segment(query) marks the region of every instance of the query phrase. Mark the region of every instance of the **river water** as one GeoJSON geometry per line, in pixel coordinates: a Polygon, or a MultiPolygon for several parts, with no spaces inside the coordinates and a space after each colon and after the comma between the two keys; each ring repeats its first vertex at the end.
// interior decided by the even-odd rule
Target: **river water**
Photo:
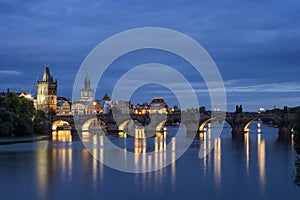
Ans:
{"type": "MultiPolygon", "coordinates": [[[[0,145],[0,199],[115,199],[244,199],[298,199],[300,195],[300,188],[293,183],[296,171],[295,166],[296,154],[293,148],[293,141],[282,142],[278,140],[276,128],[270,128],[262,125],[260,132],[255,124],[250,126],[250,132],[246,134],[243,140],[232,140],[229,128],[224,128],[221,137],[217,139],[215,147],[203,158],[199,160],[199,149],[208,145],[203,141],[195,140],[190,147],[179,159],[162,169],[147,173],[129,173],[121,172],[106,166],[93,157],[84,147],[81,141],[73,141],[70,134],[63,132],[53,137],[53,141],[43,141],[32,143],[24,143],[5,145],[0,145]]],[[[146,151],[154,151],[160,140],[150,139],[119,138],[111,135],[110,139],[123,148],[124,140],[126,140],[127,151],[130,151],[141,156],[146,151]],[[154,149],[147,148],[154,144],[154,149]]],[[[159,156],[150,162],[161,163],[164,158],[159,156]]],[[[146,166],[150,159],[144,161],[146,166]]],[[[101,136],[93,136],[101,140],[101,136]]],[[[106,151],[105,146],[101,151],[106,151]]],[[[169,133],[173,132],[170,127],[169,133]]]]}

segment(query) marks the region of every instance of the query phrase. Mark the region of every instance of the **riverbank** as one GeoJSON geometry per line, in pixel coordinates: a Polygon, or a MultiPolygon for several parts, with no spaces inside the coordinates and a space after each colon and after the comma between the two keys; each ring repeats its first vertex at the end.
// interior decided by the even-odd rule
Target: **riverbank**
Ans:
{"type": "Polygon", "coordinates": [[[49,135],[40,135],[38,136],[32,136],[16,137],[10,137],[0,138],[0,145],[12,144],[19,143],[25,143],[41,141],[50,139],[49,138],[49,135]]]}

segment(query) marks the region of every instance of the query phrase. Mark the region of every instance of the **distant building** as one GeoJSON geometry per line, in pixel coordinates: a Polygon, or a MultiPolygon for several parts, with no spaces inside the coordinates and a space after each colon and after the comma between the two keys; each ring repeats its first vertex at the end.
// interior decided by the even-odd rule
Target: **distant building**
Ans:
{"type": "Polygon", "coordinates": [[[85,109],[85,114],[90,115],[96,114],[100,114],[104,113],[104,102],[103,102],[96,100],[92,100],[94,101],[90,101],[86,102],[85,109]]]}
{"type": "Polygon", "coordinates": [[[139,104],[135,105],[134,110],[133,108],[133,113],[136,114],[148,114],[149,112],[150,105],[147,103],[142,103],[144,104],[139,104]]]}
{"type": "Polygon", "coordinates": [[[80,101],[86,101],[93,100],[94,98],[94,92],[90,87],[90,80],[88,76],[88,75],[87,73],[84,81],[84,87],[81,91],[81,96],[80,101]]]}
{"type": "Polygon", "coordinates": [[[42,81],[38,81],[38,79],[36,83],[37,91],[37,100],[36,107],[37,105],[37,110],[42,110],[47,114],[51,114],[56,112],[57,108],[57,80],[54,81],[54,80],[50,73],[49,67],[45,67],[44,73],[43,76],[42,81]]]}
{"type": "Polygon", "coordinates": [[[7,92],[5,94],[4,90],[3,92],[0,92],[0,98],[5,98],[8,93],[13,93],[17,95],[18,97],[23,98],[30,100],[34,102],[34,95],[33,97],[30,93],[24,92],[11,92],[9,88],[7,88],[7,92]]]}
{"type": "Polygon", "coordinates": [[[107,93],[106,92],[101,101],[103,105],[103,112],[104,114],[108,114],[110,111],[112,107],[112,101],[110,97],[109,97],[107,93]]]}
{"type": "Polygon", "coordinates": [[[29,100],[34,101],[34,97],[30,94],[25,92],[20,92],[22,93],[16,93],[17,96],[22,97],[29,100]]]}
{"type": "Polygon", "coordinates": [[[150,104],[149,111],[150,114],[158,113],[159,114],[168,114],[168,106],[162,97],[155,97],[151,102],[150,104]]]}
{"type": "Polygon", "coordinates": [[[81,101],[74,101],[71,107],[72,116],[73,115],[84,115],[85,113],[85,102],[81,101]]]}
{"type": "Polygon", "coordinates": [[[71,113],[71,104],[70,100],[65,97],[58,97],[57,100],[57,106],[56,115],[70,115],[71,113]]]}

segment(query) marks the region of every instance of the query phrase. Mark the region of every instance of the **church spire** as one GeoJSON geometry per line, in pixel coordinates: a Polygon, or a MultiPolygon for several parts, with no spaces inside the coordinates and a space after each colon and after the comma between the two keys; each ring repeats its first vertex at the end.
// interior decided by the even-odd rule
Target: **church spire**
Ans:
{"type": "Polygon", "coordinates": [[[90,80],[88,76],[88,73],[87,73],[85,78],[84,81],[84,88],[85,90],[89,90],[90,88],[90,80]]]}
{"type": "Polygon", "coordinates": [[[87,73],[84,80],[84,87],[81,91],[81,96],[80,100],[82,101],[86,101],[91,100],[94,98],[94,92],[90,87],[90,80],[88,76],[88,73],[87,73]]]}
{"type": "Polygon", "coordinates": [[[45,67],[45,68],[42,81],[47,82],[49,82],[51,78],[50,73],[49,67],[45,67]]]}

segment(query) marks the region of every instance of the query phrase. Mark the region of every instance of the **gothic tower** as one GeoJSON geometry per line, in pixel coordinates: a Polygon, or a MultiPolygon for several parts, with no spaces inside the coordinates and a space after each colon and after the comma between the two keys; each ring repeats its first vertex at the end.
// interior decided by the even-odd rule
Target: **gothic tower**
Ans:
{"type": "Polygon", "coordinates": [[[90,87],[90,80],[88,76],[88,74],[86,74],[86,76],[84,80],[84,87],[81,91],[81,97],[80,101],[84,101],[93,100],[94,96],[94,92],[90,87]]]}
{"type": "Polygon", "coordinates": [[[38,79],[36,83],[37,91],[37,110],[43,110],[47,115],[52,114],[56,112],[57,104],[57,80],[54,81],[52,75],[51,77],[49,67],[45,67],[45,68],[42,81],[38,81],[38,79]]]}

